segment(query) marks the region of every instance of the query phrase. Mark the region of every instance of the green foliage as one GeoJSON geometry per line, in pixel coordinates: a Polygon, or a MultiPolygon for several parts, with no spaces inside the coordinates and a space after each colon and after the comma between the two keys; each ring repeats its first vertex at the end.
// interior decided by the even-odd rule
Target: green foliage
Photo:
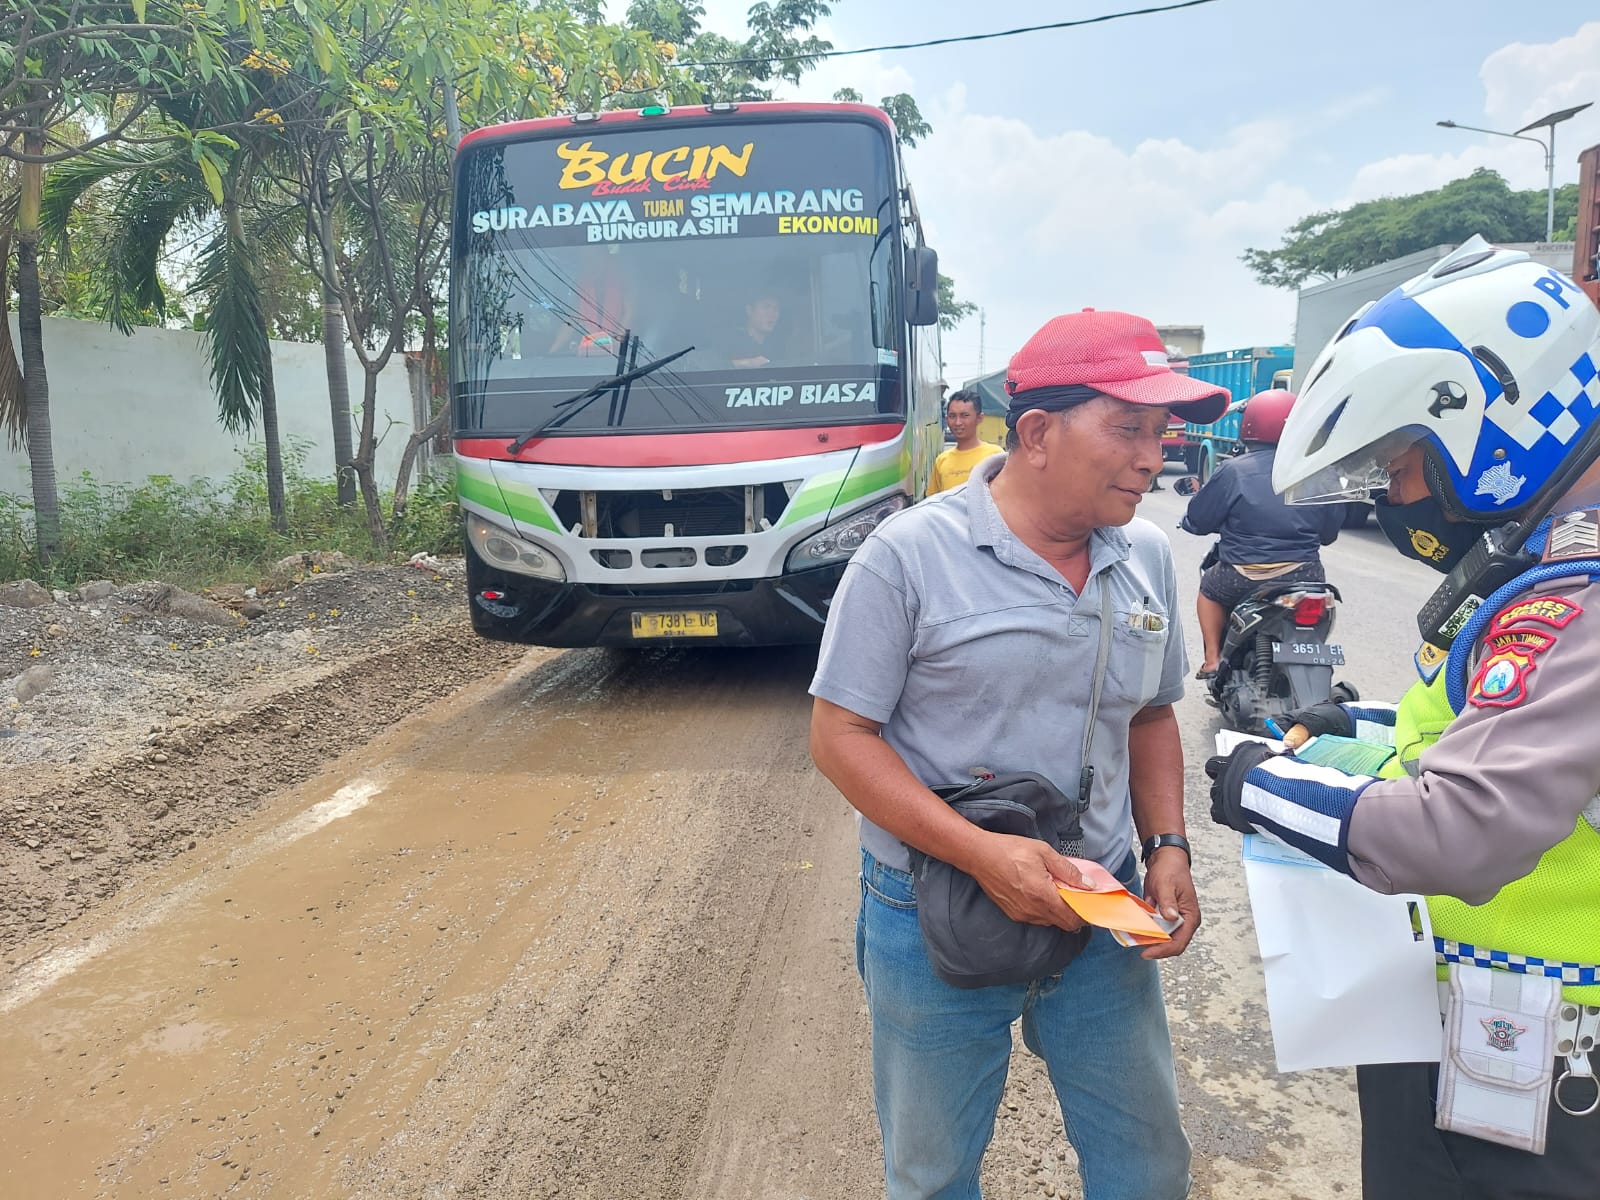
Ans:
{"type": "Polygon", "coordinates": [[[403,551],[402,557],[421,551],[436,554],[462,554],[462,514],[457,500],[456,483],[453,467],[442,467],[431,474],[421,477],[412,488],[404,511],[392,518],[389,528],[389,544],[403,551]]]}
{"type": "MultiPolygon", "coordinates": [[[[883,97],[878,104],[890,117],[896,128],[900,142],[909,147],[914,147],[932,132],[932,127],[923,117],[914,98],[905,92],[883,97]]],[[[834,92],[833,99],[838,102],[863,103],[865,99],[857,89],[846,87],[834,92]]]]}
{"type": "MultiPolygon", "coordinates": [[[[1546,189],[1511,190],[1498,173],[1482,167],[1468,176],[1431,191],[1364,202],[1346,209],[1312,214],[1291,227],[1276,250],[1247,249],[1241,259],[1264,285],[1295,290],[1308,280],[1331,279],[1430,247],[1460,243],[1476,233],[1495,243],[1543,241],[1546,233],[1546,189]]],[[[1576,220],[1577,186],[1558,188],[1555,207],[1557,237],[1570,233],[1576,220]]]]}
{"type": "Polygon", "coordinates": [[[389,553],[376,550],[360,514],[338,505],[335,484],[303,476],[304,447],[292,446],[285,452],[288,535],[274,533],[269,520],[264,454],[258,447],[245,453],[240,468],[223,484],[202,480],[183,483],[159,474],[136,486],[99,483],[86,473],[62,490],[62,551],[47,572],[40,569],[32,544],[32,507],[21,498],[0,492],[0,579],[31,577],[52,586],[68,587],[99,577],[128,582],[149,577],[192,589],[225,581],[254,584],[274,562],[298,550],[335,549],[364,561],[401,561],[416,551],[450,555],[461,551],[460,520],[452,474],[448,469],[420,480],[412,490],[406,514],[392,524],[389,553]]]}
{"type": "Polygon", "coordinates": [[[674,71],[666,89],[673,102],[722,101],[756,101],[772,99],[774,87],[782,82],[796,83],[816,65],[817,59],[804,57],[830,51],[833,44],[810,33],[816,23],[831,14],[831,4],[818,0],[757,0],[747,13],[748,38],[740,40],[701,30],[704,6],[692,0],[634,0],[627,8],[624,23],[675,49],[674,59],[687,63],[732,63],[725,66],[693,66],[674,71]]]}
{"type": "Polygon", "coordinates": [[[954,290],[955,286],[952,278],[940,272],[938,276],[938,288],[937,301],[940,328],[947,332],[953,330],[965,319],[977,311],[979,306],[974,303],[957,299],[954,290]]]}

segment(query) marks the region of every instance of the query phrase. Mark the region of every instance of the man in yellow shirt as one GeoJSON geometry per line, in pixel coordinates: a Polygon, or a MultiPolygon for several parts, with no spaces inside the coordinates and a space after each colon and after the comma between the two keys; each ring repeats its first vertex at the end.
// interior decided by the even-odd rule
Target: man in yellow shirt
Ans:
{"type": "Polygon", "coordinates": [[[946,423],[956,439],[956,446],[939,454],[934,463],[927,494],[931,496],[954,488],[966,482],[972,470],[987,457],[1002,452],[999,446],[980,440],[978,433],[981,405],[980,397],[973,390],[963,389],[951,394],[946,403],[946,423]]]}

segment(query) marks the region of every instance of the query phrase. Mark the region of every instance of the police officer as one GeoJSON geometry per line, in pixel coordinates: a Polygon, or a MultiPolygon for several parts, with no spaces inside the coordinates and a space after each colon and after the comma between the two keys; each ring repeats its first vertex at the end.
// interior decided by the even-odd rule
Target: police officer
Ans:
{"type": "Polygon", "coordinates": [[[1419,678],[1397,706],[1328,703],[1296,716],[1308,731],[1386,743],[1394,753],[1377,777],[1347,775],[1253,743],[1209,763],[1213,818],[1236,829],[1270,834],[1379,892],[1425,895],[1440,968],[1444,1040],[1441,1062],[1360,1067],[1365,1200],[1459,1200],[1519,1197],[1590,1200],[1600,1195],[1600,1099],[1589,1053],[1600,1031],[1600,736],[1595,721],[1600,676],[1600,314],[1570,279],[1476,238],[1356,316],[1321,353],[1283,432],[1272,481],[1291,503],[1347,501],[1376,492],[1379,525],[1402,553],[1447,573],[1493,528],[1536,522],[1525,557],[1491,578],[1472,557],[1440,589],[1450,615],[1415,654],[1419,678]]]}

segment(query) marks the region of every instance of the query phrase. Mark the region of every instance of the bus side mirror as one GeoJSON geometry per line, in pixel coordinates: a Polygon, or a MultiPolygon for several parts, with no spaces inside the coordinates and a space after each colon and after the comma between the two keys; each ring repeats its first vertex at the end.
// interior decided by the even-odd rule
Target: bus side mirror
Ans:
{"type": "Polygon", "coordinates": [[[916,246],[909,251],[907,266],[906,307],[908,323],[913,326],[934,326],[938,320],[938,254],[928,246],[916,246]]]}

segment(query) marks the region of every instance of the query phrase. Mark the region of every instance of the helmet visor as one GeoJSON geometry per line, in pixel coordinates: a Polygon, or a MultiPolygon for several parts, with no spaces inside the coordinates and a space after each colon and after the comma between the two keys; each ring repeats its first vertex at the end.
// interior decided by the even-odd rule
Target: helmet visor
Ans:
{"type": "Polygon", "coordinates": [[[1390,463],[1424,436],[1416,430],[1396,430],[1308,477],[1285,488],[1282,494],[1286,503],[1300,505],[1337,503],[1364,500],[1388,488],[1390,463]]]}

